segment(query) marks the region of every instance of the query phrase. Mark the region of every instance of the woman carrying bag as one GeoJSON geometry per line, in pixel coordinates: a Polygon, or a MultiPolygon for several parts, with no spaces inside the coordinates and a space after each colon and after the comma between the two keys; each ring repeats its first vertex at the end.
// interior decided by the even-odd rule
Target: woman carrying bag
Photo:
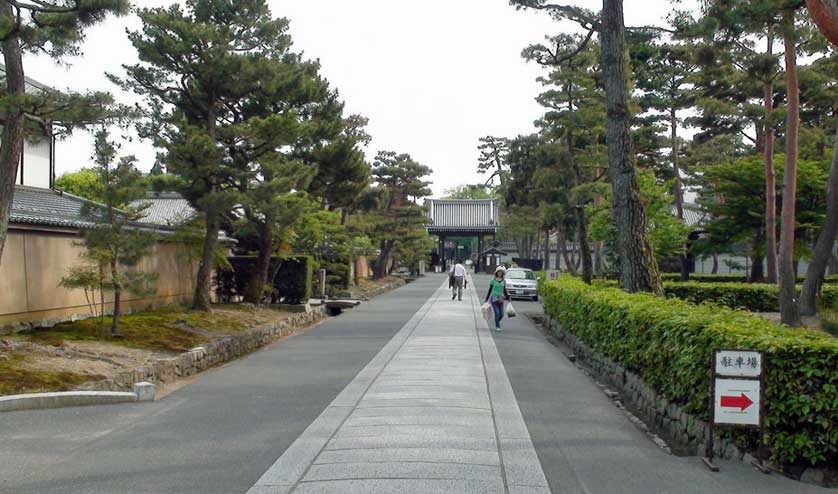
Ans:
{"type": "Polygon", "coordinates": [[[496,331],[501,331],[501,321],[504,316],[504,303],[510,299],[505,285],[505,267],[499,266],[496,270],[494,276],[489,285],[489,290],[486,297],[486,302],[491,304],[494,313],[495,325],[496,331]]]}

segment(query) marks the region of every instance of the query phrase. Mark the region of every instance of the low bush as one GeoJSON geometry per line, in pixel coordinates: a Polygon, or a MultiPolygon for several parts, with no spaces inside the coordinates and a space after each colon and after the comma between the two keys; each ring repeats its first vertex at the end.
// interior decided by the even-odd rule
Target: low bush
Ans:
{"type": "MultiPolygon", "coordinates": [[[[306,302],[311,298],[313,271],[313,259],[309,256],[294,256],[286,258],[271,258],[270,273],[275,273],[272,285],[273,291],[271,295],[272,303],[281,300],[285,303],[294,304],[306,302]]],[[[256,256],[235,256],[227,259],[231,266],[231,270],[219,269],[215,277],[216,292],[220,300],[227,302],[237,295],[241,296],[245,294],[256,267],[256,256]]]]}
{"type": "MultiPolygon", "coordinates": [[[[742,274],[691,274],[688,280],[692,282],[711,283],[748,283],[747,275],[742,274]]],[[[661,273],[662,281],[680,282],[681,278],[680,273],[661,273]]],[[[838,284],[838,275],[827,275],[824,279],[824,284],[838,284]]],[[[801,283],[806,279],[802,276],[799,276],[796,282],[801,283]]]]}
{"type": "Polygon", "coordinates": [[[276,275],[273,282],[273,286],[276,291],[277,296],[281,298],[285,304],[293,304],[306,303],[311,298],[311,294],[313,271],[313,260],[311,256],[296,256],[282,259],[276,275]]]}
{"type": "MultiPolygon", "coordinates": [[[[742,309],[754,312],[779,312],[779,286],[771,284],[743,283],[664,282],[664,290],[668,298],[676,298],[695,303],[712,303],[735,309],[742,309]]],[[[822,304],[831,307],[838,303],[838,286],[826,285],[822,286],[821,300],[822,304]]]]}
{"type": "Polygon", "coordinates": [[[351,283],[351,258],[342,258],[332,260],[324,259],[325,260],[316,261],[313,267],[314,277],[312,288],[312,293],[319,295],[321,291],[320,286],[319,274],[318,273],[320,269],[326,269],[326,292],[328,296],[333,296],[337,294],[348,290],[351,283]]]}
{"type": "MultiPolygon", "coordinates": [[[[765,402],[767,437],[774,461],[784,464],[835,464],[838,460],[838,369],[838,340],[826,334],[811,330],[785,328],[746,313],[710,305],[697,305],[679,300],[666,300],[647,294],[628,294],[619,289],[601,285],[588,286],[577,280],[567,278],[543,284],[545,311],[583,341],[642,377],[646,383],[664,397],[683,406],[687,411],[709,420],[710,355],[713,349],[728,348],[752,349],[765,352],[767,364],[765,402]]],[[[736,433],[744,440],[753,442],[755,438],[752,433],[736,433]]]]}

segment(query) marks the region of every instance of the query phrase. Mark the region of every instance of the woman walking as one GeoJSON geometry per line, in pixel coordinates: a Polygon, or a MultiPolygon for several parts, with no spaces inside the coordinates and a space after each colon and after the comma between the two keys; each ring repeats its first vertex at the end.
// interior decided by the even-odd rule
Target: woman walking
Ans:
{"type": "Polygon", "coordinates": [[[505,267],[499,266],[496,270],[493,278],[490,283],[488,292],[486,297],[486,301],[491,303],[493,309],[495,321],[495,327],[496,331],[501,331],[501,321],[504,316],[504,307],[505,301],[510,300],[505,285],[505,267]]]}

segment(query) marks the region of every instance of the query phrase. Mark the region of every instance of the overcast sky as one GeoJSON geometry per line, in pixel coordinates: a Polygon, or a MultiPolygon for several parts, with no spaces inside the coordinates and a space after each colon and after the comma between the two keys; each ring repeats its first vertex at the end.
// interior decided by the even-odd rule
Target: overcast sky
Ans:
{"type": "MultiPolygon", "coordinates": [[[[535,80],[542,69],[521,59],[520,54],[525,45],[541,41],[545,35],[574,30],[573,24],[553,22],[544,12],[520,12],[509,6],[507,0],[271,0],[272,14],[289,18],[296,50],[322,62],[322,72],[339,91],[349,113],[358,113],[370,118],[369,132],[374,138],[367,152],[370,161],[378,150],[404,152],[433,169],[433,191],[436,196],[457,185],[482,182],[486,178],[476,173],[478,139],[484,135],[511,136],[531,132],[542,110],[533,98],[543,89],[535,80]]],[[[68,60],[69,66],[57,66],[45,57],[28,57],[25,67],[28,76],[59,89],[112,91],[120,102],[129,103],[137,100],[108,82],[103,74],[107,71],[121,73],[120,65],[135,63],[137,57],[124,32],[140,27],[137,17],[114,18],[89,30],[82,56],[68,60]]],[[[89,135],[79,134],[57,145],[57,174],[89,165],[92,140],[89,135]]],[[[627,25],[663,24],[671,7],[667,0],[629,0],[625,2],[627,25]]],[[[123,144],[123,153],[137,155],[144,172],[154,163],[155,151],[148,142],[135,141],[123,144]]],[[[137,0],[135,6],[165,6],[172,1],[137,0]]],[[[597,10],[601,2],[588,0],[573,3],[597,10]]]]}

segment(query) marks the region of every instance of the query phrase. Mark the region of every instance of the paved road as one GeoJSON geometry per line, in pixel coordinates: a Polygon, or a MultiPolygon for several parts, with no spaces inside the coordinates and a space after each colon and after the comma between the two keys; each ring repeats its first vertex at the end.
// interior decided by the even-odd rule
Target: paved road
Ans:
{"type": "MultiPolygon", "coordinates": [[[[327,492],[546,492],[545,481],[552,493],[832,493],[775,476],[763,476],[736,462],[723,463],[720,475],[707,472],[696,458],[675,458],[657,448],[523,316],[505,322],[503,333],[489,333],[474,314],[479,302],[471,290],[467,302],[453,302],[439,289],[444,277],[429,276],[295,337],[201,376],[196,382],[155,403],[0,414],[0,493],[230,493],[327,492]]],[[[515,302],[519,312],[540,311],[539,303],[515,302]]],[[[476,277],[476,289],[484,295],[489,277],[476,277]]]]}

